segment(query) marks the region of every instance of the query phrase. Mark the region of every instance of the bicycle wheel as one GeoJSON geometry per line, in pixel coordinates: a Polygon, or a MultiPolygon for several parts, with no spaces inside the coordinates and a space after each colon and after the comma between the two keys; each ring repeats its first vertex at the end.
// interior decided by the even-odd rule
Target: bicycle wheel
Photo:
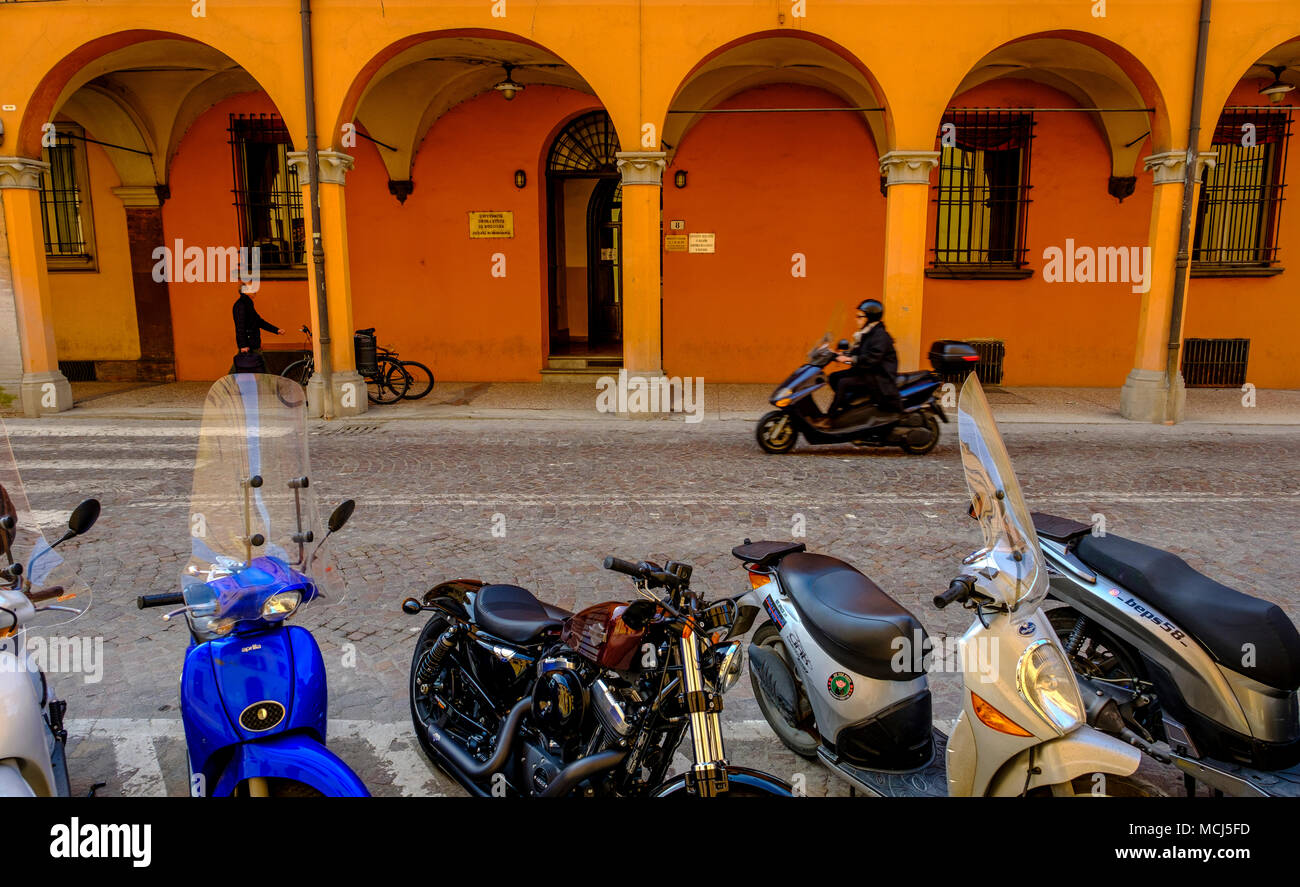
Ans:
{"type": "Polygon", "coordinates": [[[290,379],[298,383],[305,389],[312,374],[314,369],[314,362],[312,358],[304,358],[289,365],[281,374],[282,377],[290,379]]]}
{"type": "Polygon", "coordinates": [[[376,404],[392,404],[402,399],[409,387],[411,378],[398,362],[388,358],[382,358],[377,361],[378,370],[375,374],[366,376],[368,400],[376,404]]]}
{"type": "Polygon", "coordinates": [[[402,360],[401,364],[411,378],[411,382],[405,398],[412,400],[420,399],[429,394],[434,386],[435,381],[432,371],[425,365],[417,361],[408,361],[402,360]]]}

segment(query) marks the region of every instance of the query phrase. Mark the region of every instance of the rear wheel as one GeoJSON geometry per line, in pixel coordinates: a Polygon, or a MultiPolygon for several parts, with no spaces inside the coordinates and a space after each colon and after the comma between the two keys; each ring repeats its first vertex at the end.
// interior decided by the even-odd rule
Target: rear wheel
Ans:
{"type": "Polygon", "coordinates": [[[805,758],[816,759],[820,740],[806,695],[794,669],[779,630],[773,622],[768,621],[757,629],[751,639],[752,644],[770,649],[780,657],[795,678],[795,684],[800,696],[798,703],[800,722],[792,727],[781,714],[779,706],[768,697],[751,665],[750,676],[755,698],[764,717],[783,744],[792,751],[805,758]]]}
{"type": "Polygon", "coordinates": [[[774,454],[782,454],[790,452],[797,444],[799,433],[789,414],[780,410],[767,413],[759,421],[756,428],[756,439],[762,449],[766,452],[774,454]]]}
{"type": "Polygon", "coordinates": [[[410,386],[410,377],[397,361],[390,358],[379,358],[378,363],[378,370],[375,374],[366,376],[369,401],[378,404],[392,404],[402,399],[410,386]]]}
{"type": "Polygon", "coordinates": [[[313,362],[309,359],[303,359],[290,364],[281,374],[281,376],[296,382],[305,389],[312,373],[313,367],[313,362]]]}
{"type": "Polygon", "coordinates": [[[928,411],[923,414],[923,424],[919,426],[913,426],[906,429],[907,436],[899,447],[906,453],[912,455],[925,455],[934,449],[940,439],[940,429],[938,419],[928,411]],[[927,433],[925,439],[919,442],[915,442],[910,439],[914,436],[920,439],[922,431],[927,433]]]}
{"type": "Polygon", "coordinates": [[[404,396],[409,400],[416,400],[422,398],[431,392],[435,382],[433,372],[425,365],[417,361],[408,361],[402,360],[401,364],[411,378],[409,389],[404,396]]]}

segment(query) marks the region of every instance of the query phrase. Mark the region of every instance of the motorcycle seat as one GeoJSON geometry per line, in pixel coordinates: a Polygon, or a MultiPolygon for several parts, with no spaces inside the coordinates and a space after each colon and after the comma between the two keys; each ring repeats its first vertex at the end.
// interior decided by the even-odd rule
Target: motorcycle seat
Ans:
{"type": "Polygon", "coordinates": [[[786,555],[779,563],[778,575],[810,634],[837,662],[862,675],[880,680],[909,681],[922,676],[924,671],[914,670],[914,643],[921,642],[923,650],[928,648],[927,636],[918,620],[866,576],[844,561],[824,555],[799,552],[786,555]],[[898,657],[904,666],[896,670],[892,664],[898,657]],[[895,642],[900,638],[905,639],[904,646],[895,642]]]}
{"type": "Polygon", "coordinates": [[[896,376],[896,384],[899,390],[919,382],[928,380],[933,374],[931,371],[916,371],[900,374],[896,376]]]}
{"type": "Polygon", "coordinates": [[[1290,691],[1300,687],[1300,633],[1278,605],[1243,593],[1203,575],[1174,554],[1108,533],[1104,536],[1082,535],[1074,549],[1081,562],[1126,588],[1160,610],[1203,645],[1213,658],[1225,667],[1273,688],[1290,691]],[[1254,645],[1254,666],[1243,665],[1244,645],[1254,645]]]}
{"type": "Polygon", "coordinates": [[[564,619],[572,615],[569,611],[542,602],[526,589],[515,585],[493,584],[483,586],[475,595],[473,607],[474,621],[486,632],[513,643],[524,644],[546,631],[560,629],[564,619]]]}

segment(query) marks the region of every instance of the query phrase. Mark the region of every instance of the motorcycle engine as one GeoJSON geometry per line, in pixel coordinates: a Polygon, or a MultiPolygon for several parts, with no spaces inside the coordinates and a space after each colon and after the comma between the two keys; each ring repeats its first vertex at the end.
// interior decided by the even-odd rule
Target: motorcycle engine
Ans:
{"type": "Polygon", "coordinates": [[[585,717],[589,701],[587,689],[573,664],[563,657],[548,657],[539,662],[539,676],[534,687],[532,699],[532,719],[547,738],[562,743],[577,734],[585,717]]]}

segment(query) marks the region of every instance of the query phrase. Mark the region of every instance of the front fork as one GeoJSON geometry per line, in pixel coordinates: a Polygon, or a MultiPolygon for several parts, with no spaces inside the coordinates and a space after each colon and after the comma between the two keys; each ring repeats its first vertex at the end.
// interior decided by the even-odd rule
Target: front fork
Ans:
{"type": "Polygon", "coordinates": [[[721,695],[712,693],[705,688],[702,669],[699,635],[688,627],[681,636],[680,645],[685,700],[689,713],[694,759],[694,763],[686,778],[687,789],[699,797],[713,797],[728,790],[727,764],[720,721],[721,695]]]}

